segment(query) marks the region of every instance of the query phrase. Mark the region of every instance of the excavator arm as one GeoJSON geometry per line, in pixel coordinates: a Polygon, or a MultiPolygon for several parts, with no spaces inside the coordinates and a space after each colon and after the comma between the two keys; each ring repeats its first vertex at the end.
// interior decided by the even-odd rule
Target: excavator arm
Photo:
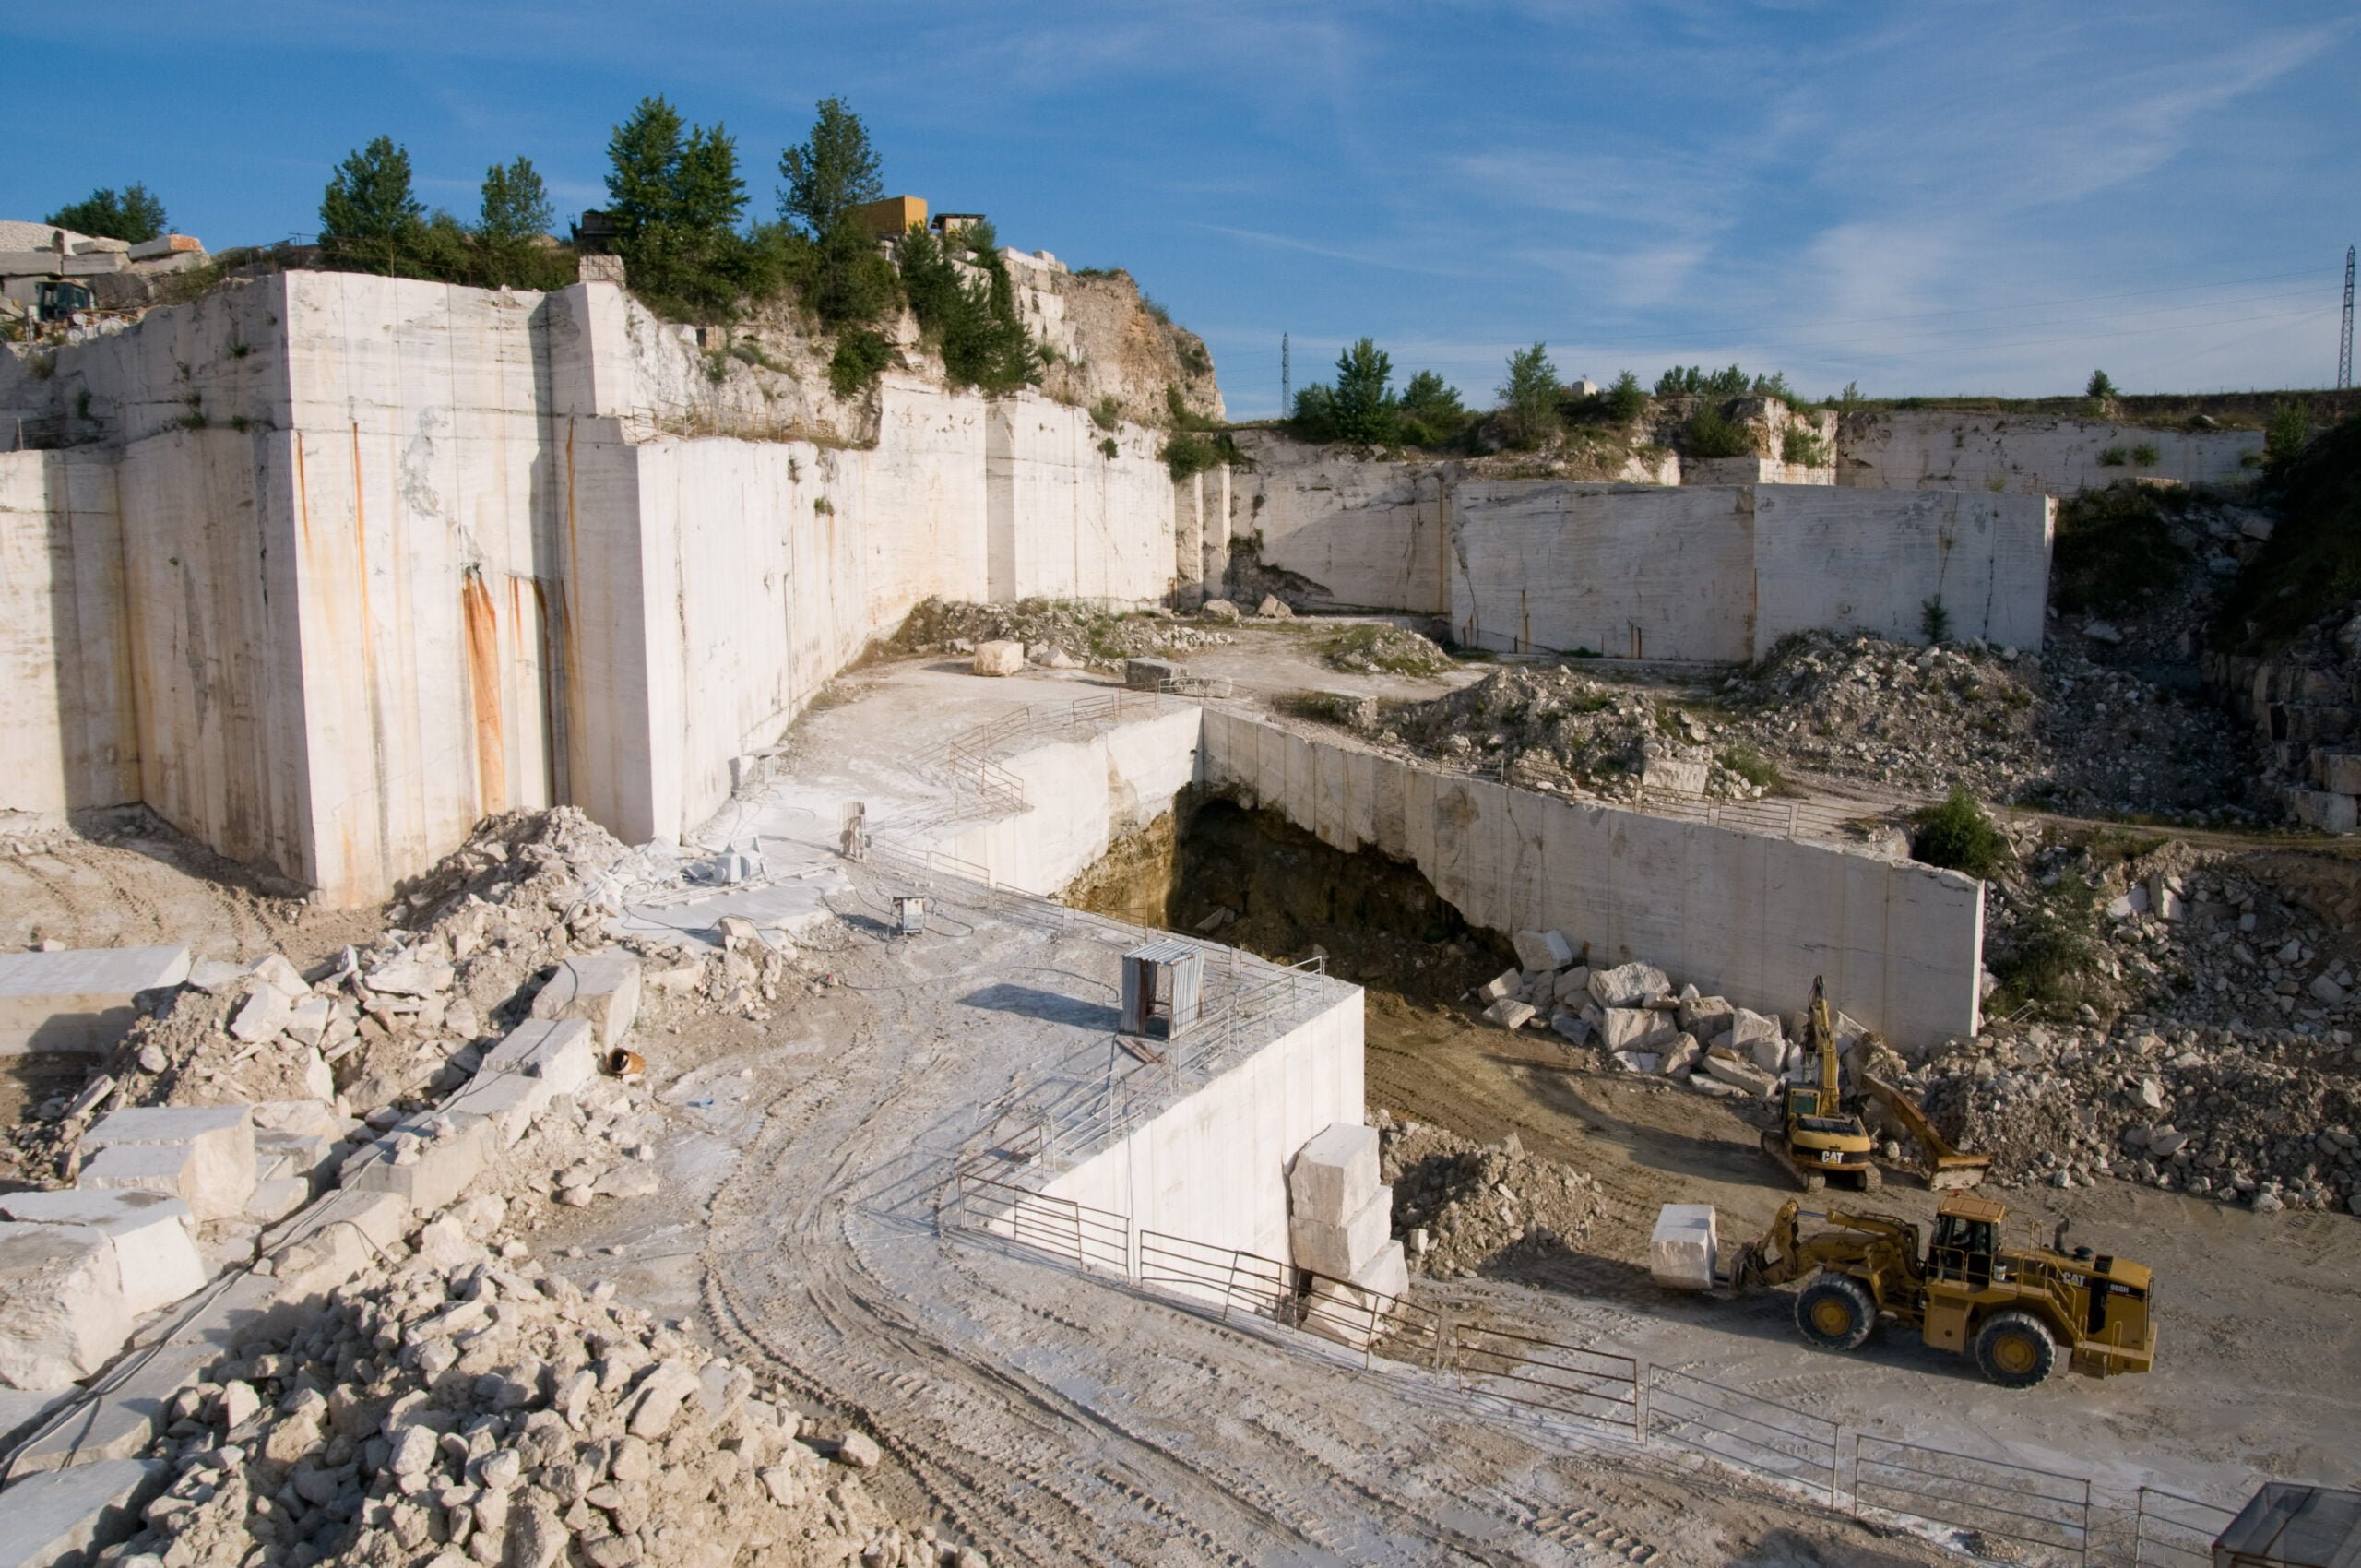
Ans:
{"type": "Polygon", "coordinates": [[[1940,1136],[1911,1097],[1874,1075],[1863,1073],[1860,1079],[1867,1094],[1891,1112],[1917,1143],[1926,1158],[1923,1174],[1930,1189],[1940,1190],[1971,1188],[1981,1184],[1989,1170],[1991,1156],[1962,1152],[1940,1136]]]}

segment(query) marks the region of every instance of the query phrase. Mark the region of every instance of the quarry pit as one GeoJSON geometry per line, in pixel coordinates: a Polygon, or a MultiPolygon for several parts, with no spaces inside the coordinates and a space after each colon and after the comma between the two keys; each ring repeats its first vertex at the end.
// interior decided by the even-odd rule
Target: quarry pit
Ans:
{"type": "MultiPolygon", "coordinates": [[[[119,1562],[567,1559],[617,1566],[732,1560],[728,1530],[793,1561],[1912,1562],[2134,1559],[2151,1531],[2194,1530],[2263,1479],[2355,1476],[2361,1332],[2350,1313],[2357,883],[2347,841],[2292,831],[2352,811],[2344,753],[2274,742],[2191,693],[2167,626],[2056,612],[2057,498],[2097,479],[2112,423],[1817,414],[1843,463],[1661,471],[1646,485],[1316,448],[1242,431],[1236,462],[1175,479],[1140,411],[946,386],[918,355],[823,432],[764,427],[763,353],[725,361],[602,275],[541,296],[299,271],[267,275],[0,371],[0,393],[76,439],[0,457],[0,522],[27,570],[0,582],[15,662],[0,890],[16,922],[5,1233],[30,1258],[0,1333],[7,1488],[119,1562]],[[1850,1358],[1799,1348],[1784,1296],[1702,1300],[1650,1280],[1648,1230],[1663,1203],[1712,1203],[1743,1238],[1786,1197],[1757,1143],[1814,980],[1983,1148],[2018,1219],[2160,1265],[2158,1370],[2005,1394],[1893,1334],[1850,1358]],[[1937,773],[1986,786],[2010,864],[1981,876],[1913,856],[1937,773]],[[1608,1031],[1745,1012],[1772,1064],[1608,1031]],[[2034,994],[2064,885],[2094,895],[2070,932],[2092,988],[2034,994]],[[1317,1217],[1309,1188],[1339,1140],[1369,1158],[1317,1217]],[[131,1312],[122,1299],[159,1258],[200,1286],[131,1312]],[[1607,1004],[1577,973],[1658,972],[1663,994],[1607,1004]],[[64,963],[151,966],[129,980],[43,980],[64,963]],[[1143,972],[1168,1018],[1125,1020],[1143,972]]],[[[2160,460],[2193,486],[2235,479],[2256,432],[2189,428],[2160,460]]],[[[1020,257],[1028,316],[1088,297],[1141,332],[1144,304],[1020,257]]],[[[2225,561],[2252,557],[2237,505],[2205,502],[2225,561]]],[[[1933,1196],[1897,1179],[1879,1202],[1923,1223],[1933,1196]]]]}

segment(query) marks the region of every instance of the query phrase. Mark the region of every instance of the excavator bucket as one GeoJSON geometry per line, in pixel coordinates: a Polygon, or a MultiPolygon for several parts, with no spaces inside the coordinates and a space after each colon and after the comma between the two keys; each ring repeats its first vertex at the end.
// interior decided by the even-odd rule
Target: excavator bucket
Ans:
{"type": "Polygon", "coordinates": [[[1960,1151],[1942,1138],[1910,1096],[1872,1075],[1864,1075],[1861,1081],[1869,1096],[1892,1113],[1917,1144],[1924,1157],[1923,1177],[1931,1190],[1955,1190],[1977,1187],[1986,1180],[1991,1162],[1991,1156],[1960,1151]]]}
{"type": "Polygon", "coordinates": [[[1989,1155],[1954,1154],[1931,1156],[1925,1175],[1928,1187],[1938,1191],[1975,1188],[1986,1180],[1991,1161],[1989,1155]]]}

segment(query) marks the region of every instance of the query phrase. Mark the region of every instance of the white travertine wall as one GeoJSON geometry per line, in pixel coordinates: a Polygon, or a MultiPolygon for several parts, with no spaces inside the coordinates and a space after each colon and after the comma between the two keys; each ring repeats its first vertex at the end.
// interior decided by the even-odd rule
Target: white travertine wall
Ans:
{"type": "Polygon", "coordinates": [[[1959,873],[1689,821],[1528,793],[1295,734],[1235,713],[1208,708],[1200,750],[1202,782],[1277,811],[1339,850],[1374,849],[1416,866],[1468,921],[1498,931],[1556,928],[1587,947],[1594,965],[1644,959],[1685,981],[1767,1011],[1800,1007],[1820,975],[1846,1011],[1907,1051],[1977,1030],[1983,885],[1959,873]]]}
{"type": "Polygon", "coordinates": [[[1939,491],[1882,494],[1822,486],[1764,486],[1755,489],[1753,512],[1754,632],[1751,657],[1759,659],[1781,637],[1800,630],[1864,631],[1894,640],[1923,641],[1924,605],[1932,599],[1944,604],[1953,637],[1980,636],[1998,645],[2037,649],[2042,644],[2056,502],[2047,495],[1939,491]]]}
{"type": "Polygon", "coordinates": [[[1748,487],[1632,487],[1548,481],[1480,481],[1458,486],[1452,541],[1451,612],[1454,636],[1465,645],[1510,652],[1587,650],[1617,657],[1738,661],[1751,657],[1753,643],[1753,490],[1748,487]]]}
{"type": "Polygon", "coordinates": [[[141,798],[127,613],[125,603],[122,529],[114,465],[102,454],[64,451],[0,453],[0,801],[20,811],[53,812],[124,804],[141,798]]]}
{"type": "Polygon", "coordinates": [[[1134,1227],[1215,1246],[1238,1248],[1284,1264],[1289,1257],[1287,1164],[1309,1139],[1335,1122],[1360,1124],[1365,1114],[1362,996],[1356,989],[1145,1124],[1058,1177],[1043,1189],[1044,1194],[1129,1218],[1134,1227]]]}
{"type": "Polygon", "coordinates": [[[1171,810],[1177,795],[1198,779],[1202,709],[1191,704],[1152,719],[1113,727],[1087,741],[1048,744],[1001,760],[1000,766],[1024,781],[1027,809],[1019,814],[965,825],[929,845],[988,870],[1001,885],[1051,897],[1102,859],[1115,840],[1171,810]]]}
{"type": "Polygon", "coordinates": [[[2253,476],[2248,462],[2262,451],[2262,433],[2249,430],[2185,431],[2035,414],[1987,413],[1932,409],[1848,413],[1840,423],[1836,481],[1841,486],[1882,489],[1938,489],[2065,495],[2139,475],[2171,479],[2185,483],[2237,483],[2253,476]],[[2111,448],[2131,449],[2144,443],[2158,448],[2159,462],[2138,467],[2102,464],[2101,455],[2111,448]]]}
{"type": "MultiPolygon", "coordinates": [[[[1240,443],[1252,465],[1234,475],[1229,519],[1233,542],[1257,539],[1261,564],[1299,576],[1310,585],[1299,596],[1306,609],[1403,610],[1442,614],[1449,606],[1449,525],[1453,480],[1446,465],[1374,460],[1273,436],[1252,436],[1240,443]]],[[[1209,592],[1217,589],[1221,576],[1208,568],[1209,592]]]]}
{"type": "Polygon", "coordinates": [[[707,380],[693,331],[658,322],[609,284],[533,295],[348,274],[291,273],[222,290],[60,354],[45,380],[9,358],[5,393],[53,423],[80,408],[113,445],[7,467],[6,549],[25,553],[9,625],[27,634],[9,702],[30,738],[0,776],[0,805],[42,809],[137,798],[226,855],[271,866],[340,905],[374,901],[453,849],[483,814],[571,800],[630,841],[680,835],[726,799],[730,758],[772,741],[815,689],[925,596],[1160,600],[1175,582],[1176,495],[1150,430],[1099,432],[1086,412],[1029,395],[993,401],[897,376],[879,389],[876,443],[866,448],[680,436],[707,380]],[[117,633],[106,624],[112,529],[121,536],[117,633]],[[53,591],[68,552],[77,617],[53,591]]]}

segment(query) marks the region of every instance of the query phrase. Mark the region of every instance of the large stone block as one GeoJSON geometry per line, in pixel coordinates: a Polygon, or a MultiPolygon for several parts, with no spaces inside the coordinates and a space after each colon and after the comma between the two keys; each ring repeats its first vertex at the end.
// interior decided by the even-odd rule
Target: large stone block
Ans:
{"type": "Polygon", "coordinates": [[[1702,1063],[1703,1070],[1714,1079],[1740,1091],[1760,1098],[1767,1098],[1776,1092],[1778,1081],[1774,1075],[1757,1067],[1752,1062],[1737,1057],[1717,1047],[1706,1053],[1702,1063]]]}
{"type": "Polygon", "coordinates": [[[492,1073],[481,1075],[445,1104],[445,1113],[460,1120],[485,1119],[496,1126],[504,1144],[513,1145],[521,1139],[550,1103],[556,1091],[549,1079],[522,1073],[492,1073]]]}
{"type": "Polygon", "coordinates": [[[1713,1205],[1667,1204],[1662,1206],[1650,1241],[1650,1271],[1659,1284],[1678,1289],[1702,1290],[1713,1288],[1717,1252],[1717,1217],[1713,1205]]]}
{"type": "Polygon", "coordinates": [[[1376,1129],[1359,1124],[1336,1122],[1311,1138],[1297,1154],[1288,1171],[1290,1215],[1341,1225],[1358,1211],[1379,1186],[1380,1142],[1376,1129]]]}
{"type": "Polygon", "coordinates": [[[413,1213],[438,1210],[458,1198],[482,1171],[497,1131],[490,1120],[464,1122],[433,1112],[408,1119],[345,1162],[339,1182],[350,1190],[390,1192],[404,1199],[413,1213]]]}
{"type": "Polygon", "coordinates": [[[113,1049],[138,1016],[141,994],[183,984],[190,971],[190,950],[180,945],[0,954],[0,1056],[50,1051],[97,1054],[113,1049]]]}
{"type": "Polygon", "coordinates": [[[248,1106],[137,1108],[112,1112],[83,1136],[84,1148],[104,1151],[138,1147],[154,1148],[185,1147],[190,1158],[178,1190],[200,1222],[242,1214],[257,1177],[254,1126],[248,1106]]]}
{"type": "Polygon", "coordinates": [[[196,1244],[195,1218],[185,1200],[150,1191],[79,1189],[11,1194],[0,1198],[0,1218],[29,1223],[84,1226],[106,1235],[113,1245],[126,1309],[135,1315],[183,1300],[202,1287],[208,1275],[196,1244]]]}
{"type": "Polygon", "coordinates": [[[1784,1035],[1777,1020],[1743,1008],[1735,1009],[1728,1039],[1725,1043],[1729,1050],[1745,1056],[1764,1072],[1775,1075],[1784,1069],[1786,1049],[1784,1035]]]}
{"type": "Polygon", "coordinates": [[[0,1382],[19,1389],[54,1389],[94,1373],[114,1355],[130,1333],[133,1318],[125,1303],[115,1249],[109,1236],[89,1227],[0,1222],[0,1382]]]}
{"type": "Polygon", "coordinates": [[[1003,640],[983,643],[978,646],[973,656],[972,670],[975,674],[985,676],[1010,676],[1020,674],[1026,667],[1026,645],[1022,642],[1003,640]]]}
{"type": "Polygon", "coordinates": [[[1408,1292],[1408,1269],[1401,1241],[1389,1240],[1348,1282],[1315,1278],[1308,1296],[1303,1324],[1307,1329],[1356,1348],[1363,1348],[1382,1336],[1395,1303],[1408,1292]]]}
{"type": "Polygon", "coordinates": [[[1562,933],[1555,931],[1518,931],[1513,934],[1512,942],[1521,968],[1526,971],[1555,971],[1571,964],[1574,958],[1572,944],[1562,933]]]}
{"type": "Polygon", "coordinates": [[[1123,669],[1126,686],[1133,689],[1152,690],[1165,689],[1186,674],[1184,667],[1174,661],[1143,658],[1134,658],[1124,660],[1123,669]]]}
{"type": "Polygon", "coordinates": [[[548,1081],[552,1093],[575,1093],[589,1082],[598,1070],[593,1025],[580,1018],[530,1020],[513,1030],[485,1054],[479,1071],[482,1075],[526,1075],[548,1081]]]}
{"type": "Polygon", "coordinates": [[[171,1481],[171,1467],[163,1462],[124,1458],[80,1466],[72,1469],[29,1477],[0,1491],[0,1568],[85,1568],[101,1551],[138,1533],[144,1506],[171,1481]]]}
{"type": "Polygon", "coordinates": [[[641,968],[638,957],[618,945],[565,960],[535,997],[530,1016],[539,1020],[581,1019],[593,1025],[602,1048],[611,1047],[628,1032],[635,1019],[640,996],[641,968]]]}
{"type": "Polygon", "coordinates": [[[1660,1050],[1669,1045],[1677,1034],[1672,1015],[1652,1009],[1611,1006],[1602,1009],[1599,1027],[1604,1047],[1611,1052],[1660,1050]]]}
{"type": "Polygon", "coordinates": [[[1643,963],[1631,962],[1607,970],[1594,970],[1588,981],[1592,997],[1604,1007],[1635,1007],[1671,995],[1670,980],[1661,969],[1643,963]]]}
{"type": "Polygon", "coordinates": [[[1360,1209],[1340,1224],[1299,1216],[1290,1217],[1290,1244],[1293,1265],[1333,1279],[1348,1280],[1375,1257],[1391,1238],[1393,1188],[1382,1184],[1360,1209]]]}

